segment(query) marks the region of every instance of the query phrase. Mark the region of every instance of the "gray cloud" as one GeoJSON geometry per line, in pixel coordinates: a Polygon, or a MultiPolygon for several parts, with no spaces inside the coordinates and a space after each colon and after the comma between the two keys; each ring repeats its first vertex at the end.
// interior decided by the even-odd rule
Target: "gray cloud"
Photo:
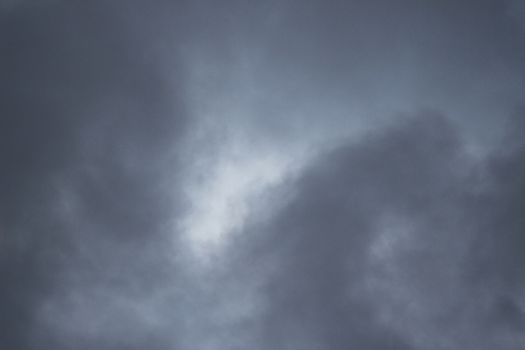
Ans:
{"type": "Polygon", "coordinates": [[[0,141],[0,329],[0,349],[347,349],[522,349],[525,320],[523,237],[524,176],[523,111],[524,59],[522,6],[517,1],[267,1],[46,1],[6,1],[0,3],[1,91],[0,141]]]}
{"type": "MultiPolygon", "coordinates": [[[[160,183],[167,180],[165,171],[172,170],[172,181],[176,183],[175,144],[186,124],[186,115],[176,86],[165,80],[157,52],[150,40],[163,40],[154,36],[155,24],[142,13],[142,8],[129,3],[123,13],[115,3],[93,2],[86,4],[66,2],[51,2],[32,6],[21,6],[2,14],[2,56],[1,71],[2,113],[0,129],[2,170],[0,177],[0,206],[2,302],[0,348],[27,349],[41,346],[35,339],[53,339],[51,332],[42,333],[39,324],[40,311],[46,301],[68,293],[70,288],[89,289],[99,285],[101,289],[115,289],[125,294],[144,293],[162,273],[162,240],[161,229],[172,204],[160,183]],[[152,32],[136,36],[136,25],[146,26],[152,32]],[[64,278],[71,273],[81,284],[73,287],[64,278]]],[[[152,11],[161,11],[160,7],[152,4],[148,8],[152,11]]]]}
{"type": "Polygon", "coordinates": [[[524,305],[523,293],[524,281],[521,275],[523,239],[520,210],[523,199],[522,177],[523,147],[504,155],[497,153],[484,162],[471,158],[454,128],[444,117],[423,114],[407,120],[392,129],[372,135],[359,144],[341,147],[319,158],[292,185],[293,199],[269,222],[255,229],[258,233],[246,242],[238,262],[247,270],[270,266],[262,284],[266,305],[259,317],[260,348],[344,348],[349,346],[370,349],[457,349],[488,349],[495,348],[516,349],[523,345],[524,305]],[[246,267],[244,261],[249,260],[256,266],[246,267]],[[502,172],[513,179],[501,178],[502,172]]]}

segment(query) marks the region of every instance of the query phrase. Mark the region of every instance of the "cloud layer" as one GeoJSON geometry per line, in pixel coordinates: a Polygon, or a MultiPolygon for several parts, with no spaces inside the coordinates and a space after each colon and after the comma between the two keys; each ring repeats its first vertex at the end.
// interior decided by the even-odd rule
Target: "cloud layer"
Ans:
{"type": "Polygon", "coordinates": [[[524,57],[523,11],[519,1],[267,1],[69,1],[1,1],[0,116],[0,348],[19,350],[42,349],[429,349],[522,349],[525,344],[525,280],[523,276],[525,240],[525,153],[523,113],[524,57]]]}
{"type": "Polygon", "coordinates": [[[517,349],[523,345],[524,309],[521,251],[523,247],[523,223],[518,213],[523,204],[523,149],[519,148],[507,154],[497,153],[482,161],[472,159],[466,152],[457,134],[446,119],[438,115],[421,115],[401,123],[394,128],[371,136],[358,145],[344,146],[324,155],[311,165],[292,186],[293,198],[270,222],[256,228],[258,239],[250,240],[238,264],[250,259],[272,267],[262,289],[266,302],[259,326],[262,331],[263,348],[318,348],[413,349],[500,348],[517,349]],[[501,179],[502,172],[512,175],[512,179],[501,179]]]}

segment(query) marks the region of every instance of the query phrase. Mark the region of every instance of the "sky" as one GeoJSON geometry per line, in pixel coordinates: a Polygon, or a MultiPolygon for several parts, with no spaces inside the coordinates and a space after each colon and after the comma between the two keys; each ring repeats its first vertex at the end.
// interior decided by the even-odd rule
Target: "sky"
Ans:
{"type": "Polygon", "coordinates": [[[0,0],[0,349],[19,350],[238,350],[457,350],[525,349],[525,62],[525,2],[518,0],[185,0],[0,0]]]}

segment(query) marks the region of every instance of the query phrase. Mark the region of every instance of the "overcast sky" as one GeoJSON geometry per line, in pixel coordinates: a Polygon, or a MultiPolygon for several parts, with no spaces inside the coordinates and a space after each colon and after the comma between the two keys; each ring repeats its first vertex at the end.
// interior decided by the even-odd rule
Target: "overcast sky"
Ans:
{"type": "Polygon", "coordinates": [[[0,350],[350,350],[525,350],[525,2],[518,0],[186,0],[0,0],[0,350]]]}

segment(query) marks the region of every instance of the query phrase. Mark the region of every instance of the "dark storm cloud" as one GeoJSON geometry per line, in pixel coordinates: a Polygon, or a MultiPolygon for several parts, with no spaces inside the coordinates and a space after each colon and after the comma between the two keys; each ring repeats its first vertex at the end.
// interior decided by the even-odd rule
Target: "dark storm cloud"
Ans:
{"type": "Polygon", "coordinates": [[[238,334],[257,333],[246,347],[273,348],[355,348],[490,349],[494,348],[517,349],[523,346],[522,325],[524,307],[521,268],[522,205],[516,199],[524,196],[519,184],[510,186],[503,195],[504,177],[515,173],[520,180],[520,150],[512,151],[499,143],[521,140],[524,128],[517,127],[508,135],[508,118],[523,98],[524,49],[519,4],[501,1],[286,1],[255,10],[239,6],[234,14],[219,5],[220,19],[228,19],[225,32],[212,32],[230,48],[213,59],[218,69],[209,75],[212,88],[206,97],[212,99],[221,86],[217,105],[222,107],[222,101],[250,101],[248,108],[218,115],[246,127],[248,135],[281,145],[276,152],[287,153],[290,145],[320,136],[324,146],[360,123],[380,134],[386,122],[395,127],[381,136],[357,137],[347,146],[315,162],[297,182],[281,187],[271,197],[269,207],[275,207],[275,197],[297,195],[283,212],[278,211],[273,222],[242,230],[248,246],[234,244],[230,254],[239,255],[237,284],[263,284],[254,301],[258,306],[252,319],[240,321],[238,334]],[[425,108],[439,111],[447,118],[412,112],[425,108]],[[413,121],[405,122],[398,111],[413,113],[413,121]]]}
{"type": "Polygon", "coordinates": [[[341,147],[320,157],[285,191],[291,191],[293,198],[271,222],[262,225],[240,254],[245,269],[271,269],[264,274],[247,272],[247,276],[265,275],[263,305],[258,326],[262,349],[315,349],[319,348],[340,349],[350,347],[365,349],[517,349],[524,344],[523,333],[525,315],[523,266],[524,226],[522,215],[525,192],[523,185],[524,147],[520,147],[507,154],[497,153],[485,161],[474,160],[468,156],[454,126],[442,116],[423,113],[400,123],[392,129],[374,134],[359,143],[341,147]]]}
{"type": "Polygon", "coordinates": [[[12,349],[408,349],[522,349],[525,343],[524,257],[525,153],[522,100],[524,83],[523,9],[519,1],[383,1],[167,1],[62,1],[0,0],[0,348],[12,349]],[[193,255],[181,222],[195,210],[186,196],[196,190],[210,215],[195,216],[203,227],[227,227],[231,216],[242,222],[224,234],[224,251],[212,252],[208,266],[193,255]],[[256,173],[278,173],[283,183],[262,186],[256,173]],[[227,208],[224,216],[214,217],[216,202],[227,208]],[[229,187],[248,193],[233,197],[229,187]]]}
{"type": "MultiPolygon", "coordinates": [[[[37,4],[28,2],[13,5],[0,14],[1,50],[0,66],[2,102],[0,128],[0,157],[1,161],[0,188],[1,279],[0,296],[0,347],[6,349],[55,348],[59,346],[34,343],[38,341],[51,341],[56,330],[42,331],[38,324],[39,313],[45,301],[72,288],[64,278],[72,268],[82,288],[92,288],[97,285],[130,293],[146,292],[160,273],[161,249],[151,250],[161,242],[160,229],[172,204],[161,184],[166,178],[164,173],[174,167],[173,147],[185,124],[185,112],[176,86],[166,80],[160,67],[163,63],[155,45],[172,39],[173,33],[164,33],[154,12],[163,13],[160,3],[143,6],[128,1],[123,9],[122,3],[95,1],[86,2],[44,1],[37,4]]],[[[98,344],[96,348],[117,348],[116,344],[109,346],[98,344]]],[[[172,181],[176,181],[176,172],[171,172],[172,181]]],[[[67,335],[60,335],[61,341],[67,341],[67,335]]],[[[76,348],[88,345],[68,344],[76,348]]]]}

